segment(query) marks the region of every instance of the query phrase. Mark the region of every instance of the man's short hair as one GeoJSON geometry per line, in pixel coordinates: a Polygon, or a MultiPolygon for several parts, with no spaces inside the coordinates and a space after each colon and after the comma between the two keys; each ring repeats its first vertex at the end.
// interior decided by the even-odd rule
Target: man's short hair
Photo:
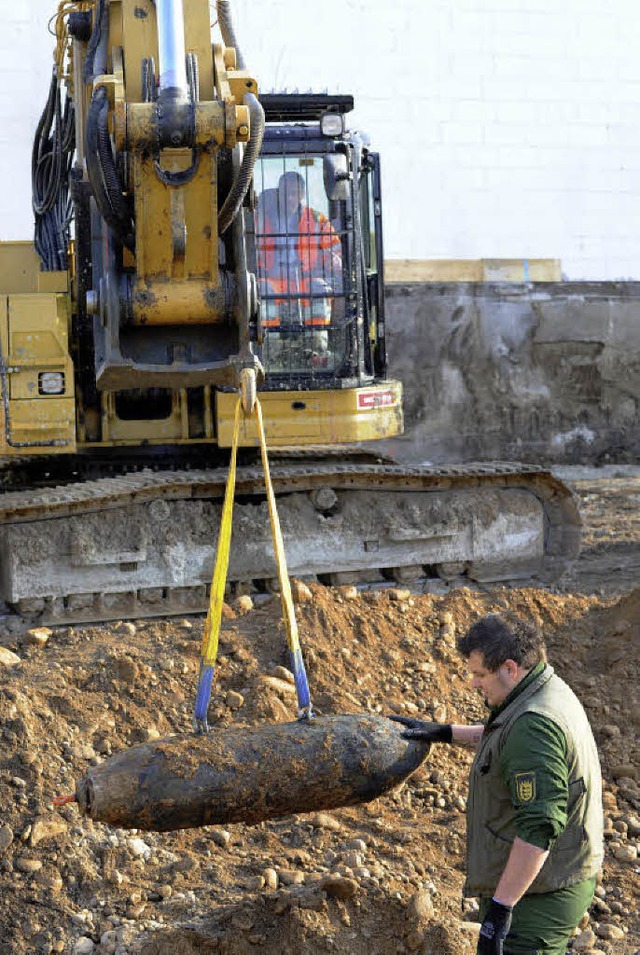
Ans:
{"type": "Polygon", "coordinates": [[[281,175],[279,180],[278,187],[287,191],[294,189],[299,192],[304,192],[306,189],[305,179],[300,173],[292,170],[288,170],[281,175]]]}
{"type": "Polygon", "coordinates": [[[539,628],[522,619],[512,612],[488,614],[473,624],[465,635],[457,639],[457,646],[460,653],[467,659],[474,650],[482,654],[484,666],[493,673],[507,660],[512,660],[525,669],[530,669],[540,662],[546,660],[546,650],[544,638],[539,628]]]}

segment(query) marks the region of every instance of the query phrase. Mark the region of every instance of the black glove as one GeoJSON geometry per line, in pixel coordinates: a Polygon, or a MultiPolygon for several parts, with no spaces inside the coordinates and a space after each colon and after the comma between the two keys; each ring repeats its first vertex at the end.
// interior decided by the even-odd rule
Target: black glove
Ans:
{"type": "Polygon", "coordinates": [[[481,925],[476,955],[503,955],[503,945],[510,928],[512,919],[512,907],[491,899],[487,912],[481,925]]]}
{"type": "Polygon", "coordinates": [[[452,743],[453,739],[452,732],[452,725],[427,721],[396,715],[392,715],[387,718],[393,721],[403,724],[407,728],[402,734],[403,738],[411,740],[417,740],[425,742],[437,742],[452,743]]]}

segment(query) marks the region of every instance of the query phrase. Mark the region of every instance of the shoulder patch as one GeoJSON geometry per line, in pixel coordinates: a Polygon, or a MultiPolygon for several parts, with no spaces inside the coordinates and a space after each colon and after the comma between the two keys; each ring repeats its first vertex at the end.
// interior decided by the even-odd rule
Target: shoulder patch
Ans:
{"type": "Polygon", "coordinates": [[[516,795],[519,802],[524,804],[533,802],[536,798],[536,772],[527,772],[525,773],[519,773],[515,774],[515,783],[516,795]]]}

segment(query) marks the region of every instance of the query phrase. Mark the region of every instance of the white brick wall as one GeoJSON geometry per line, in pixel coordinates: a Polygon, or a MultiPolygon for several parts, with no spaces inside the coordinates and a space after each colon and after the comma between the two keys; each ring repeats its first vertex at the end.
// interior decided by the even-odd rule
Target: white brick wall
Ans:
{"type": "MultiPolygon", "coordinates": [[[[507,257],[561,258],[565,274],[572,279],[640,278],[640,7],[626,0],[562,0],[330,0],[304,5],[293,0],[235,0],[236,29],[246,57],[263,88],[322,88],[355,93],[357,105],[354,122],[367,131],[383,156],[386,254],[395,258],[507,257]]],[[[0,0],[0,180],[5,184],[0,202],[0,235],[4,238],[28,237],[31,228],[29,174],[30,138],[45,97],[50,72],[52,43],[45,24],[57,5],[51,0],[0,0]]]]}

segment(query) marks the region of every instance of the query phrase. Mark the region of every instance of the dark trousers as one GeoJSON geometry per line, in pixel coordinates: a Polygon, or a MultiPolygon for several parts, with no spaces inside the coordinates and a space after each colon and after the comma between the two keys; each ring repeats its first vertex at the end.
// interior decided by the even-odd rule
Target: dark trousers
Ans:
{"type": "MultiPolygon", "coordinates": [[[[504,955],[565,955],[568,943],[573,931],[588,909],[593,897],[595,886],[595,878],[555,892],[525,895],[514,907],[511,929],[505,941],[504,955]]],[[[489,900],[481,900],[479,917],[483,918],[489,900]]]]}

